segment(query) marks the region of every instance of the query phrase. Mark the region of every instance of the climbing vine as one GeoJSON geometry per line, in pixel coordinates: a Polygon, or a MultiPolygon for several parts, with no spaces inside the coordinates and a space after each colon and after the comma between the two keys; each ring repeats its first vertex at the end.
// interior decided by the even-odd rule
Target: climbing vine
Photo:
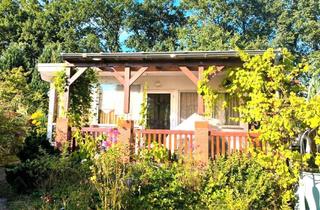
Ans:
{"type": "Polygon", "coordinates": [[[147,108],[147,91],[148,87],[147,83],[145,83],[143,89],[143,95],[140,111],[140,119],[138,123],[138,124],[144,128],[148,127],[147,126],[147,119],[148,115],[147,108]]]}
{"type": "MultiPolygon", "coordinates": [[[[304,62],[297,64],[293,55],[289,53],[286,49],[281,50],[280,57],[273,49],[269,49],[261,55],[252,56],[240,51],[240,58],[244,62],[242,67],[231,69],[228,75],[229,84],[227,88],[228,92],[237,96],[241,99],[239,110],[241,118],[238,119],[244,123],[256,123],[255,131],[259,132],[259,139],[264,143],[268,143],[268,151],[256,151],[251,155],[271,174],[276,176],[280,187],[274,195],[282,199],[282,209],[291,209],[295,197],[295,187],[298,181],[300,170],[307,166],[306,162],[312,155],[302,155],[297,151],[293,150],[292,148],[298,136],[306,130],[315,130],[319,137],[320,119],[320,97],[316,96],[308,101],[304,96],[306,88],[301,81],[302,75],[306,74],[309,70],[308,65],[304,62]]],[[[315,138],[316,144],[320,138],[316,136],[315,138]]],[[[315,164],[320,164],[316,160],[315,164]]]]}
{"type": "Polygon", "coordinates": [[[215,66],[212,66],[207,69],[203,71],[203,73],[202,77],[198,82],[198,86],[197,88],[198,94],[202,96],[204,101],[205,109],[205,116],[208,117],[212,117],[214,109],[215,104],[218,97],[218,93],[209,85],[210,77],[210,75],[214,74],[217,70],[215,66]]]}
{"type": "Polygon", "coordinates": [[[67,87],[68,83],[66,73],[64,69],[62,70],[57,72],[53,81],[54,86],[57,93],[58,99],[58,106],[60,109],[60,113],[59,113],[61,117],[65,117],[66,115],[66,111],[64,105],[64,98],[65,88],[67,87]]]}
{"type": "Polygon", "coordinates": [[[68,82],[65,70],[59,71],[56,75],[53,82],[55,87],[58,94],[59,107],[61,108],[60,116],[68,116],[70,125],[78,127],[84,125],[89,122],[90,116],[90,111],[92,99],[92,95],[98,86],[98,82],[97,78],[96,73],[93,69],[89,68],[69,87],[70,95],[69,93],[70,101],[68,110],[65,110],[64,106],[63,97],[65,91],[68,84],[68,82]]]}

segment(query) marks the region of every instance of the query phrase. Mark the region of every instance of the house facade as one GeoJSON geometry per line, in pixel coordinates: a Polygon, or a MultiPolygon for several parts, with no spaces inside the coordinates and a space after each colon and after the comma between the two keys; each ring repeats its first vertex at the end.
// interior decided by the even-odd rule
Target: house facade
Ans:
{"type": "MultiPolygon", "coordinates": [[[[225,77],[227,68],[241,65],[242,63],[236,51],[209,51],[205,52],[166,52],[156,53],[152,52],[140,53],[65,53],[61,55],[65,63],[42,63],[38,64],[38,69],[41,74],[41,78],[50,83],[48,125],[48,138],[52,139],[53,128],[59,117],[57,114],[57,95],[53,83],[53,79],[58,71],[66,70],[70,86],[88,67],[96,69],[100,85],[98,89],[94,91],[92,107],[93,116],[90,124],[93,126],[111,126],[115,124],[119,118],[132,120],[136,122],[141,118],[140,113],[144,90],[147,93],[148,127],[154,129],[184,129],[180,125],[187,120],[193,115],[196,115],[198,121],[200,116],[204,114],[203,98],[197,93],[197,83],[202,74],[205,69],[211,66],[216,66],[219,71],[212,77],[210,84],[219,94],[213,113],[213,123],[218,129],[225,130],[248,130],[247,125],[234,121],[232,117],[237,117],[238,113],[234,109],[239,103],[237,99],[227,94],[222,84],[225,77]],[[227,102],[228,107],[223,107],[223,102],[227,102]]],[[[263,51],[254,50],[256,51],[247,51],[248,54],[253,55],[262,54],[263,51]]],[[[67,89],[65,96],[65,105],[67,108],[69,94],[67,89]]]]}

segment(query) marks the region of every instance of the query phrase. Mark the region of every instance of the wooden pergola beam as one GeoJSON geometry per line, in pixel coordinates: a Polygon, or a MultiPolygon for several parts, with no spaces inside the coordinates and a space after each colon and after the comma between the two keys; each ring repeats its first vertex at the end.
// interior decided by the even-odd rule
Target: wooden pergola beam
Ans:
{"type": "Polygon", "coordinates": [[[120,84],[124,85],[125,84],[125,80],[123,78],[114,67],[110,68],[114,71],[112,72],[111,72],[114,77],[118,80],[120,84]]]}
{"type": "Polygon", "coordinates": [[[80,69],[69,79],[69,86],[77,79],[84,73],[86,69],[84,68],[80,69]]]}
{"type": "Polygon", "coordinates": [[[143,67],[139,69],[131,79],[130,77],[130,85],[132,85],[145,71],[149,68],[147,67],[143,67]]]}
{"type": "Polygon", "coordinates": [[[185,66],[181,66],[183,67],[179,67],[179,69],[193,82],[197,87],[198,82],[198,78],[194,75],[190,69],[185,66]]]}
{"type": "Polygon", "coordinates": [[[146,71],[148,67],[143,67],[138,70],[135,75],[131,78],[131,71],[130,67],[125,67],[124,70],[124,79],[114,68],[114,75],[123,86],[124,88],[124,113],[126,114],[130,113],[130,88],[133,83],[146,71]]]}
{"type": "Polygon", "coordinates": [[[129,66],[133,68],[137,68],[142,67],[147,65],[150,66],[161,66],[162,68],[170,66],[182,66],[197,67],[200,65],[206,67],[204,68],[211,66],[242,66],[243,62],[237,59],[228,59],[230,60],[212,61],[170,61],[172,62],[166,61],[157,61],[155,62],[151,61],[145,62],[147,61],[133,61],[119,62],[111,61],[107,63],[103,63],[81,62],[76,62],[69,64],[72,67],[96,67],[101,68],[120,67],[122,68],[126,66],[129,66]]]}

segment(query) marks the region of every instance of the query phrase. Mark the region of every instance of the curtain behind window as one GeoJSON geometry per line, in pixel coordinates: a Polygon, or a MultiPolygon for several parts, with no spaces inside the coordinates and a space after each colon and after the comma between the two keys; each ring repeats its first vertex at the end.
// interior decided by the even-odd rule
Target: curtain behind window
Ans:
{"type": "Polygon", "coordinates": [[[194,113],[198,112],[197,111],[198,105],[198,96],[197,92],[181,92],[180,95],[180,123],[182,122],[194,113]]]}
{"type": "Polygon", "coordinates": [[[234,108],[239,106],[239,99],[237,97],[227,94],[225,94],[225,100],[227,104],[227,107],[225,109],[225,124],[228,125],[239,125],[239,122],[236,121],[232,118],[238,118],[239,116],[239,111],[234,109],[234,108]]]}

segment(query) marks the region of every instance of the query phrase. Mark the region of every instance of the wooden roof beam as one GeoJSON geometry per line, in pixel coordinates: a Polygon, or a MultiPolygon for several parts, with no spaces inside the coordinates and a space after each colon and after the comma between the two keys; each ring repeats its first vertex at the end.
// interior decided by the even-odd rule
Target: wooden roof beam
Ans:
{"type": "Polygon", "coordinates": [[[79,69],[69,80],[69,85],[70,85],[84,73],[86,69],[84,67],[83,69],[79,69]]]}
{"type": "Polygon", "coordinates": [[[178,68],[197,86],[198,82],[198,79],[192,72],[189,68],[185,66],[182,66],[178,68]]]}
{"type": "Polygon", "coordinates": [[[143,67],[139,69],[134,75],[134,76],[131,77],[129,81],[130,86],[131,85],[145,72],[148,68],[149,67],[143,67]]]}

